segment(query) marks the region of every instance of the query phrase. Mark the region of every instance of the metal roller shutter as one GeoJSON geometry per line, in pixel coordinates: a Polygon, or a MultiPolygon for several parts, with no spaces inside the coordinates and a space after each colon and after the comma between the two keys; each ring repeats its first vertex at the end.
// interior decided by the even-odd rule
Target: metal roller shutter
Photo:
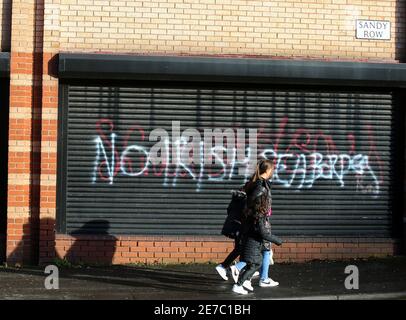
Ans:
{"type": "Polygon", "coordinates": [[[202,173],[199,167],[161,167],[150,165],[140,174],[154,142],[148,140],[151,130],[159,128],[166,129],[171,140],[173,121],[180,121],[181,133],[188,128],[196,128],[203,135],[203,129],[247,129],[257,129],[258,155],[265,151],[265,157],[275,156],[279,167],[273,182],[273,229],[282,235],[390,236],[392,227],[392,198],[391,185],[393,118],[392,96],[390,92],[363,91],[340,89],[324,89],[297,87],[257,87],[246,85],[202,85],[134,82],[130,85],[115,84],[109,85],[73,83],[63,86],[64,111],[63,120],[63,136],[62,205],[59,212],[62,216],[61,230],[70,233],[101,233],[107,224],[110,234],[180,235],[219,235],[230,197],[230,190],[242,184],[245,178],[237,169],[237,163],[230,163],[213,165],[206,165],[202,173]]]}

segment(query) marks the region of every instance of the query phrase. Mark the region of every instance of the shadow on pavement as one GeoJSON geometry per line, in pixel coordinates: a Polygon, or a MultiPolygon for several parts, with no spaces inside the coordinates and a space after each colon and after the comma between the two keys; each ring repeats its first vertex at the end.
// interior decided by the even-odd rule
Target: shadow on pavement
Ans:
{"type": "MultiPolygon", "coordinates": [[[[214,269],[214,265],[205,264],[187,265],[157,265],[123,266],[67,268],[60,267],[59,271],[61,290],[51,297],[43,285],[45,277],[43,269],[37,267],[20,269],[0,268],[0,274],[2,278],[2,285],[14,287],[16,282],[12,279],[19,277],[27,283],[35,283],[35,288],[31,291],[35,297],[43,297],[48,294],[48,297],[79,298],[89,297],[93,299],[118,298],[143,299],[261,299],[279,299],[321,296],[335,298],[347,295],[368,294],[374,295],[379,294],[406,292],[406,257],[392,257],[383,259],[360,259],[345,261],[315,261],[298,264],[291,263],[275,264],[270,271],[270,276],[281,283],[280,287],[272,288],[259,288],[257,280],[253,280],[254,293],[247,296],[239,296],[231,293],[232,280],[224,281],[217,275],[214,269]],[[360,275],[359,290],[347,290],[343,284],[348,275],[344,271],[349,264],[358,266],[360,275]],[[7,273],[9,277],[3,277],[7,273]],[[10,275],[16,273],[15,277],[10,275]]],[[[20,293],[24,294],[24,288],[20,289],[13,289],[15,296],[20,293]]],[[[5,289],[0,289],[0,297],[2,291],[7,293],[5,289]]]]}
{"type": "MultiPolygon", "coordinates": [[[[110,266],[108,267],[59,268],[59,275],[61,284],[64,280],[71,280],[86,281],[89,287],[97,288],[101,285],[110,285],[127,286],[135,288],[139,288],[175,291],[186,293],[195,293],[197,289],[199,293],[212,294],[218,293],[222,289],[228,288],[231,284],[230,283],[222,282],[216,274],[205,274],[187,271],[181,271],[165,270],[145,267],[127,266],[110,266]]],[[[17,269],[11,268],[0,268],[0,272],[15,273],[21,275],[45,277],[44,270],[34,267],[32,268],[17,269]]],[[[86,284],[83,284],[83,290],[86,290],[86,284]]]]}

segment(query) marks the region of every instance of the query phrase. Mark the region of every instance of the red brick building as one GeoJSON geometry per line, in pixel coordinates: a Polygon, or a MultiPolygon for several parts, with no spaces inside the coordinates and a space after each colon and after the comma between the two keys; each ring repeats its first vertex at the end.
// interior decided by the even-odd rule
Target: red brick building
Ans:
{"type": "Polygon", "coordinates": [[[159,168],[128,152],[150,152],[145,138],[156,128],[170,129],[173,121],[179,121],[182,129],[195,128],[200,132],[205,128],[257,129],[259,153],[273,156],[278,161],[278,174],[274,182],[274,230],[286,239],[286,243],[275,251],[277,261],[300,261],[312,259],[338,259],[399,254],[404,246],[405,199],[405,119],[403,90],[405,86],[405,2],[401,0],[378,1],[314,0],[270,1],[201,1],[161,0],[142,2],[58,0],[4,1],[1,18],[1,158],[0,257],[8,263],[46,263],[56,258],[88,262],[116,263],[151,262],[194,262],[221,261],[232,247],[232,242],[219,234],[230,191],[247,177],[234,171],[237,162],[225,163],[199,171],[179,166],[159,168]]]}

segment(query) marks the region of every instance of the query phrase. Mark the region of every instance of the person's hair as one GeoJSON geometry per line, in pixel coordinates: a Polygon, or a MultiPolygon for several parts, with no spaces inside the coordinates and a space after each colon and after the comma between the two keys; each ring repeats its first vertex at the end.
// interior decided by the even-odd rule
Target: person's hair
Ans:
{"type": "Polygon", "coordinates": [[[244,187],[244,192],[249,193],[255,184],[257,180],[261,179],[261,175],[271,168],[274,169],[275,166],[273,161],[268,159],[262,159],[257,162],[255,170],[248,182],[246,183],[244,187]]]}
{"type": "Polygon", "coordinates": [[[263,159],[259,160],[256,166],[256,169],[250,180],[253,182],[258,181],[256,180],[260,179],[260,176],[271,168],[274,169],[274,162],[268,159],[263,159]]]}
{"type": "MultiPolygon", "coordinates": [[[[257,180],[261,179],[261,175],[271,168],[274,169],[275,166],[273,161],[268,159],[260,159],[257,164],[254,173],[251,177],[249,181],[245,184],[244,189],[247,194],[251,192],[254,187],[257,180]]],[[[258,215],[265,215],[268,209],[267,202],[267,195],[262,195],[258,201],[254,212],[248,209],[245,213],[245,216],[247,219],[250,214],[255,214],[254,219],[258,219],[258,215]]]]}

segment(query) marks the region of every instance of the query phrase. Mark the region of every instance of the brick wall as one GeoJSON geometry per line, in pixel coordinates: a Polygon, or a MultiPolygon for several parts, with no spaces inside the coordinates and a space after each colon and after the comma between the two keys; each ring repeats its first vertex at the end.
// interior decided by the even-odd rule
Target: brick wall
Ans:
{"type": "Polygon", "coordinates": [[[31,205],[31,200],[35,174],[32,165],[34,146],[38,142],[34,141],[33,128],[34,121],[33,116],[34,105],[33,100],[33,92],[34,84],[33,71],[34,49],[33,41],[34,37],[33,26],[34,6],[33,1],[29,1],[25,4],[19,0],[13,1],[12,16],[12,29],[10,67],[10,110],[9,121],[8,196],[7,245],[7,261],[13,263],[19,263],[31,260],[31,234],[29,226],[30,216],[35,215],[35,209],[31,205]]]}
{"type": "MultiPolygon", "coordinates": [[[[57,257],[76,263],[82,262],[89,263],[111,263],[115,264],[130,263],[179,263],[184,262],[189,263],[208,262],[221,263],[233,247],[233,242],[222,237],[119,237],[109,236],[105,237],[89,236],[74,237],[63,235],[56,235],[56,247],[57,257]]],[[[275,259],[279,262],[299,262],[316,259],[329,259],[336,260],[354,258],[381,257],[392,255],[398,251],[398,243],[389,239],[349,238],[286,238],[284,244],[280,247],[274,246],[275,259]]],[[[42,263],[48,262],[45,258],[42,263]]]]}
{"type": "Polygon", "coordinates": [[[8,263],[36,263],[38,259],[39,227],[40,209],[42,204],[41,183],[43,176],[41,171],[42,149],[44,142],[44,129],[46,134],[48,129],[42,116],[44,110],[42,98],[43,84],[42,78],[43,66],[43,17],[44,5],[42,1],[28,0],[13,0],[12,5],[12,24],[10,64],[10,99],[9,132],[8,179],[8,197],[7,208],[8,212],[7,231],[7,249],[8,263]]]}
{"type": "Polygon", "coordinates": [[[55,257],[55,229],[56,207],[56,189],[57,167],[57,140],[58,118],[58,100],[57,55],[60,51],[59,46],[59,19],[60,5],[65,0],[44,0],[43,23],[44,27],[43,32],[43,63],[42,80],[43,84],[42,99],[42,129],[41,158],[41,178],[40,223],[39,261],[52,261],[55,257]]]}
{"type": "MultiPolygon", "coordinates": [[[[8,116],[8,107],[4,104],[8,103],[5,95],[9,95],[7,88],[4,87],[9,84],[2,81],[0,83],[1,87],[0,96],[0,118],[2,122],[0,129],[0,170],[1,174],[0,179],[0,264],[5,260],[7,212],[6,195],[7,197],[7,132],[8,128],[6,120],[8,116]]],[[[11,0],[0,0],[0,52],[6,52],[10,51],[11,37],[11,0]]]]}
{"type": "Polygon", "coordinates": [[[7,165],[8,153],[8,121],[7,121],[9,112],[8,109],[8,96],[9,98],[8,81],[3,79],[0,83],[1,92],[0,93],[0,118],[2,122],[0,128],[0,263],[4,262],[5,258],[6,236],[7,214],[7,173],[8,169],[7,165]]]}
{"type": "MultiPolygon", "coordinates": [[[[85,52],[106,52],[140,54],[193,55],[223,55],[352,60],[387,61],[393,62],[399,60],[399,52],[404,51],[404,21],[404,2],[392,0],[382,1],[313,0],[269,1],[167,0],[135,1],[81,0],[3,0],[2,31],[2,48],[6,50],[7,28],[10,24],[7,14],[7,4],[12,5],[10,48],[11,52],[9,163],[7,256],[9,264],[37,260],[44,263],[56,257],[55,247],[60,258],[78,250],[83,258],[117,262],[165,262],[222,260],[233,244],[221,237],[207,238],[157,238],[123,237],[103,239],[75,238],[55,234],[57,129],[58,115],[58,80],[56,76],[56,55],[62,51],[85,52]],[[354,40],[355,19],[369,19],[390,20],[392,24],[391,41],[354,40]]],[[[352,247],[340,240],[326,242],[326,248],[321,243],[310,240],[307,244],[299,239],[292,241],[276,251],[280,258],[295,261],[320,257],[334,258],[347,256],[392,254],[396,251],[390,239],[377,247],[375,241],[352,239],[352,247]]]]}
{"type": "Polygon", "coordinates": [[[224,1],[212,0],[159,0],[126,2],[124,7],[122,1],[96,0],[61,0],[59,15],[59,41],[61,51],[90,51],[125,52],[143,54],[163,54],[254,55],[340,59],[397,60],[395,41],[400,24],[396,20],[397,0],[380,1],[376,0],[363,1],[329,0],[324,1],[312,0],[247,1],[239,0],[224,1]],[[355,40],[355,19],[367,19],[388,20],[392,22],[391,41],[383,41],[355,40]]]}

